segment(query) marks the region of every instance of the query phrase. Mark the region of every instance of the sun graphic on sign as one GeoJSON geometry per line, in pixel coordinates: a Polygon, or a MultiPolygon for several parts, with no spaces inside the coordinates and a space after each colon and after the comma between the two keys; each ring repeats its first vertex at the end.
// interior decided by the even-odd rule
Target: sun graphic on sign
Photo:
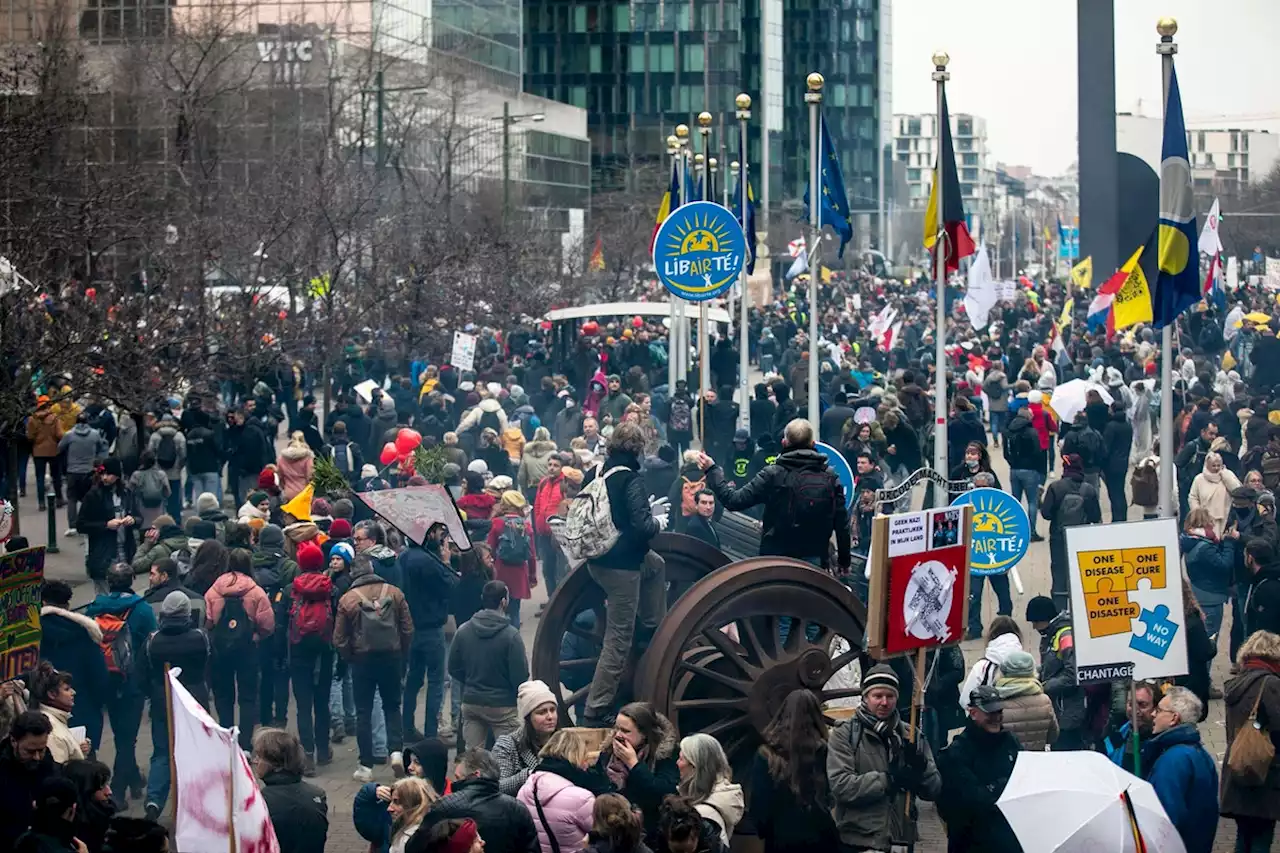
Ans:
{"type": "Polygon", "coordinates": [[[974,514],[973,529],[975,533],[981,533],[1004,534],[1012,531],[1015,526],[1015,517],[1007,504],[997,505],[997,500],[991,497],[977,496],[974,501],[974,514]]]}
{"type": "Polygon", "coordinates": [[[683,254],[693,252],[719,252],[723,243],[728,241],[730,237],[729,231],[722,222],[714,222],[709,214],[692,216],[688,222],[681,222],[674,228],[669,248],[683,254]]]}

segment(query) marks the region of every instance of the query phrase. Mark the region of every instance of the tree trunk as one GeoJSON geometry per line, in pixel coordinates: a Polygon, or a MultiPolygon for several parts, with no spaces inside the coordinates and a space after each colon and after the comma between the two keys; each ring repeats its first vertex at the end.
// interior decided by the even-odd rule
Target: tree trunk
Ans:
{"type": "Polygon", "coordinates": [[[21,535],[21,528],[18,497],[19,484],[17,480],[18,470],[18,459],[19,453],[17,442],[11,437],[8,446],[7,456],[5,463],[7,470],[7,493],[6,498],[13,509],[13,524],[11,532],[11,536],[21,535]]]}

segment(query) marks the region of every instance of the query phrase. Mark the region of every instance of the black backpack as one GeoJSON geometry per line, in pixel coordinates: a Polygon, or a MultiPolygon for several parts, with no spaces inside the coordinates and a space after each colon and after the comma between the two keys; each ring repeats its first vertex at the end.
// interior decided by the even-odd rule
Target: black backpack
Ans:
{"type": "Polygon", "coordinates": [[[252,653],[256,627],[248,615],[242,596],[228,596],[224,598],[223,608],[218,622],[212,629],[212,646],[217,655],[231,658],[252,653]]]}
{"type": "Polygon", "coordinates": [[[1088,523],[1086,504],[1089,493],[1093,491],[1092,486],[1086,483],[1081,483],[1077,490],[1069,492],[1063,496],[1056,513],[1058,522],[1061,527],[1081,526],[1088,523]]]}
{"type": "Polygon", "coordinates": [[[502,423],[496,412],[484,411],[479,420],[479,426],[481,430],[490,428],[500,435],[503,429],[502,423]]]}
{"type": "Polygon", "coordinates": [[[787,537],[797,542],[815,539],[825,541],[830,537],[836,497],[833,474],[827,469],[808,468],[788,473],[787,488],[783,495],[786,505],[785,516],[788,520],[787,537]]]}
{"type": "Polygon", "coordinates": [[[172,468],[177,464],[178,458],[176,432],[160,434],[160,438],[156,450],[156,460],[158,467],[167,470],[172,468]]]}

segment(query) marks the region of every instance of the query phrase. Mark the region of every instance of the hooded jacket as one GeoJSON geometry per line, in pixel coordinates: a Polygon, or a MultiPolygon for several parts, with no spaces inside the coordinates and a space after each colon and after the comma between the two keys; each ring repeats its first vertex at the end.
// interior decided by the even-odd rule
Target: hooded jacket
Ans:
{"type": "Polygon", "coordinates": [[[515,708],[518,686],[530,678],[524,645],[519,633],[503,612],[484,608],[458,628],[448,654],[448,671],[450,676],[463,684],[463,700],[466,704],[505,708],[515,708]]]}
{"type": "Polygon", "coordinates": [[[148,572],[152,566],[161,561],[170,558],[177,552],[188,547],[188,536],[176,525],[167,525],[159,529],[155,542],[148,546],[144,544],[136,553],[131,565],[135,574],[142,574],[148,572]]]}
{"type": "Polygon", "coordinates": [[[551,455],[557,451],[556,443],[549,441],[532,441],[524,445],[523,452],[517,474],[516,484],[519,490],[526,492],[530,489],[537,487],[546,475],[547,471],[547,462],[551,455]]]}
{"type": "Polygon", "coordinates": [[[1153,787],[1169,819],[1183,840],[1187,853],[1211,853],[1218,820],[1217,798],[1219,785],[1216,761],[1203,747],[1195,722],[1186,722],[1157,734],[1141,747],[1143,775],[1153,787]]]}
{"type": "Polygon", "coordinates": [[[760,554],[792,557],[801,559],[820,558],[825,566],[827,560],[829,536],[805,538],[795,536],[789,522],[792,517],[792,476],[806,470],[826,471],[833,492],[831,526],[837,541],[837,565],[846,569],[851,561],[849,519],[842,487],[836,475],[829,469],[824,455],[810,448],[785,451],[742,487],[735,490],[725,482],[723,469],[716,465],[708,471],[707,484],[727,510],[745,510],[760,503],[764,505],[760,554]]]}
{"type": "Polygon", "coordinates": [[[484,426],[492,426],[500,435],[507,429],[508,425],[506,414],[498,400],[494,398],[484,398],[480,403],[465,414],[458,425],[456,432],[461,433],[484,426]],[[495,420],[498,425],[494,426],[495,420]]]}
{"type": "Polygon", "coordinates": [[[942,782],[942,794],[938,800],[939,813],[946,822],[949,851],[981,851],[985,853],[1021,853],[1021,844],[996,804],[1009,780],[1020,748],[1018,740],[1008,730],[992,734],[969,722],[964,729],[938,756],[938,768],[942,782]]]}
{"type": "Polygon", "coordinates": [[[562,498],[563,475],[558,475],[554,478],[545,477],[538,483],[533,505],[533,520],[535,534],[541,536],[551,536],[552,532],[549,522],[550,517],[556,514],[562,498]]]}
{"type": "Polygon", "coordinates": [[[270,602],[264,590],[250,577],[241,573],[228,571],[216,579],[210,589],[205,593],[206,613],[206,625],[211,631],[218,625],[226,599],[230,597],[241,598],[246,613],[255,626],[254,640],[258,641],[272,634],[275,629],[275,616],[270,602]]]}
{"type": "Polygon", "coordinates": [[[354,579],[349,589],[340,597],[334,625],[333,645],[343,659],[349,661],[372,652],[368,644],[368,639],[360,629],[361,622],[358,611],[362,600],[372,601],[384,594],[391,599],[391,605],[394,609],[399,635],[401,656],[407,656],[412,643],[414,627],[408,604],[402,591],[375,572],[354,579]]]}
{"type": "Polygon", "coordinates": [[[58,456],[60,442],[65,434],[56,414],[48,407],[37,410],[28,420],[26,435],[32,446],[32,457],[45,458],[58,456]]]}
{"type": "Polygon", "coordinates": [[[742,786],[725,778],[717,781],[711,792],[705,799],[694,804],[698,813],[716,825],[720,831],[722,841],[727,847],[735,828],[741,820],[745,809],[745,801],[742,786]]]}
{"type": "MultiPolygon", "coordinates": [[[[677,793],[679,780],[678,757],[678,738],[674,725],[662,714],[656,713],[657,722],[656,741],[629,772],[618,793],[624,796],[632,806],[641,809],[645,840],[652,844],[657,841],[660,808],[665,797],[677,793]]],[[[607,778],[607,769],[612,757],[612,749],[602,750],[595,766],[595,772],[607,778]]]]}
{"type": "Polygon", "coordinates": [[[1052,701],[1044,692],[1038,680],[1033,677],[1023,678],[1011,678],[1002,676],[994,684],[1001,693],[1004,711],[1004,728],[1016,737],[1024,750],[1042,752],[1046,745],[1055,743],[1060,732],[1052,701]]]}
{"type": "Polygon", "coordinates": [[[374,573],[378,575],[383,581],[402,590],[403,586],[401,572],[395,551],[385,545],[377,544],[360,553],[368,557],[372,564],[374,573]]]}
{"type": "Polygon", "coordinates": [[[290,445],[282,450],[277,460],[277,471],[281,489],[282,501],[287,502],[301,492],[312,479],[314,464],[314,455],[310,448],[290,445]]]}
{"type": "Polygon", "coordinates": [[[92,472],[96,460],[107,455],[108,445],[99,432],[86,424],[80,423],[62,436],[58,443],[58,453],[65,455],[66,472],[72,474],[88,474],[92,472]]]}
{"type": "Polygon", "coordinates": [[[974,663],[960,689],[959,701],[961,709],[967,711],[969,698],[973,690],[981,686],[994,686],[1000,676],[1000,667],[1012,653],[1024,650],[1021,641],[1017,635],[1010,633],[1000,635],[988,643],[981,658],[974,663]]]}
{"type": "Polygon", "coordinates": [[[87,709],[98,708],[106,697],[108,689],[108,674],[101,646],[102,632],[94,619],[81,613],[45,604],[41,609],[40,658],[51,662],[57,670],[71,673],[77,692],[77,703],[87,709]]]}
{"type": "Polygon", "coordinates": [[[163,423],[152,435],[148,443],[148,447],[152,452],[156,452],[163,438],[172,437],[175,445],[176,459],[175,463],[171,468],[162,468],[170,481],[179,480],[186,463],[186,457],[187,453],[185,436],[171,423],[163,423]]]}
{"type": "Polygon", "coordinates": [[[1010,420],[1006,430],[1004,453],[1011,470],[1033,470],[1043,477],[1047,471],[1047,451],[1041,448],[1040,439],[1032,422],[1030,409],[1019,409],[1018,414],[1010,420]],[[1026,416],[1022,414],[1025,410],[1026,416]]]}
{"type": "Polygon", "coordinates": [[[1052,701],[1061,731],[1068,732],[1078,731],[1086,725],[1086,697],[1084,688],[1076,685],[1076,657],[1070,612],[1064,611],[1056,616],[1041,634],[1040,651],[1040,680],[1044,691],[1052,701]]]}

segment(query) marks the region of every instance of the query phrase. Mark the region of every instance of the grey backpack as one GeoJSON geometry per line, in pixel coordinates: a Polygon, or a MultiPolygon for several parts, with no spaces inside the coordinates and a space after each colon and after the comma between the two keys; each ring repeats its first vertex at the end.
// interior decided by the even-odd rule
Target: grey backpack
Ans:
{"type": "Polygon", "coordinates": [[[620,537],[620,532],[614,524],[607,488],[607,480],[616,473],[630,470],[622,466],[615,466],[589,482],[570,504],[564,524],[557,534],[558,541],[564,552],[570,568],[575,568],[590,559],[603,556],[615,545],[620,537]]]}
{"type": "Polygon", "coordinates": [[[364,644],[369,652],[399,652],[401,647],[394,599],[389,593],[389,585],[383,584],[376,596],[372,599],[360,597],[357,614],[359,636],[364,637],[364,644]]]}

